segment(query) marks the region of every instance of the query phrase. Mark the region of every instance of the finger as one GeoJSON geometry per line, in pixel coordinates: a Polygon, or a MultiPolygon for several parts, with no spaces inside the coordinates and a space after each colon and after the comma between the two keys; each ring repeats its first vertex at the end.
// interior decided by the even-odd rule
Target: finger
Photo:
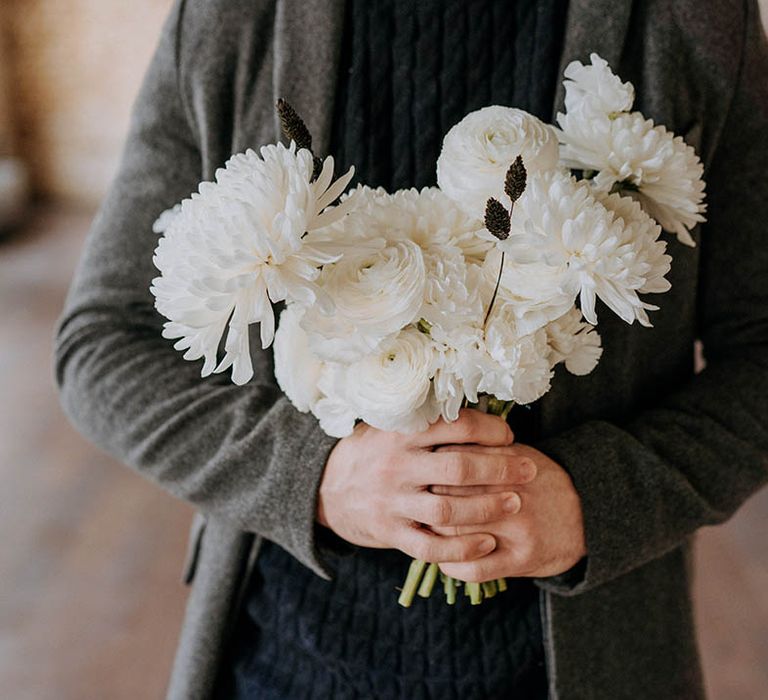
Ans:
{"type": "Polygon", "coordinates": [[[486,414],[474,409],[461,409],[458,420],[451,422],[447,422],[442,418],[432,425],[425,431],[414,435],[412,444],[422,448],[448,444],[474,443],[493,446],[502,446],[511,444],[515,438],[511,429],[503,419],[497,416],[486,414]]]}
{"type": "Polygon", "coordinates": [[[447,537],[440,536],[426,529],[413,526],[403,529],[396,543],[397,548],[414,558],[429,562],[467,562],[488,555],[496,546],[496,541],[494,537],[486,533],[470,534],[461,536],[447,537]]]}
{"type": "Polygon", "coordinates": [[[536,476],[537,471],[535,462],[531,458],[500,454],[489,454],[466,452],[442,452],[425,454],[423,459],[414,460],[410,477],[418,483],[430,486],[439,485],[465,486],[474,485],[490,485],[497,484],[516,485],[530,483],[536,476]]]}
{"type": "Polygon", "coordinates": [[[519,512],[521,505],[521,497],[515,492],[506,492],[497,494],[457,497],[439,496],[423,493],[404,499],[402,516],[430,526],[454,526],[471,525],[478,526],[499,521],[508,516],[519,512]]]}
{"type": "Polygon", "coordinates": [[[436,495],[457,496],[472,496],[484,494],[502,493],[509,490],[509,485],[505,484],[474,485],[468,486],[456,486],[437,484],[428,486],[428,491],[436,495]]]}
{"type": "Polygon", "coordinates": [[[460,581],[475,583],[480,583],[518,574],[510,570],[510,567],[503,552],[499,551],[494,551],[487,556],[473,561],[451,562],[439,562],[439,568],[443,573],[460,581]]]}
{"type": "Polygon", "coordinates": [[[432,452],[470,452],[490,454],[517,455],[521,453],[515,444],[500,446],[492,446],[468,443],[470,444],[454,444],[442,445],[435,448],[432,452]]]}

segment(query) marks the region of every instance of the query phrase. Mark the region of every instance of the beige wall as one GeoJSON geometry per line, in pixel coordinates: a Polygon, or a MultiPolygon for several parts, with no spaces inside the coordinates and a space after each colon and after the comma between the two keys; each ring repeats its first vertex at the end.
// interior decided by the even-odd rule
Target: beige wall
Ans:
{"type": "MultiPolygon", "coordinates": [[[[10,111],[14,117],[14,149],[29,162],[37,191],[90,206],[99,201],[114,172],[127,125],[129,110],[171,0],[0,0],[0,29],[5,19],[8,60],[2,57],[3,41],[0,35],[0,74],[4,65],[10,65],[10,105],[4,103],[2,96],[4,75],[0,75],[0,154],[9,149],[3,143],[11,141],[4,114],[10,111]]],[[[768,21],[768,0],[760,0],[765,17],[768,21]]]]}
{"type": "Polygon", "coordinates": [[[172,0],[0,0],[6,10],[10,41],[10,62],[12,77],[12,105],[15,119],[16,151],[29,162],[36,187],[41,193],[88,205],[99,201],[114,172],[127,125],[130,107],[155,44],[161,24],[172,0]]]}

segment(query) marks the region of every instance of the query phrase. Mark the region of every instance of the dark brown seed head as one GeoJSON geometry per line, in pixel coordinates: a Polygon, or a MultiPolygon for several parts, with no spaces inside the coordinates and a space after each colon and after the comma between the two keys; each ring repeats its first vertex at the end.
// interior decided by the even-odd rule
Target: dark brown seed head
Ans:
{"type": "Polygon", "coordinates": [[[282,130],[287,139],[295,141],[297,149],[306,149],[312,152],[312,138],[307,126],[292,106],[284,99],[280,97],[277,101],[276,106],[280,120],[282,130]]]}
{"type": "Polygon", "coordinates": [[[510,198],[513,204],[514,204],[524,191],[526,186],[527,174],[522,157],[518,155],[514,162],[508,169],[505,180],[505,192],[510,198]]]}
{"type": "Polygon", "coordinates": [[[485,216],[485,226],[489,232],[499,240],[504,240],[508,238],[510,231],[510,215],[502,203],[494,198],[489,198],[486,205],[485,216]]]}

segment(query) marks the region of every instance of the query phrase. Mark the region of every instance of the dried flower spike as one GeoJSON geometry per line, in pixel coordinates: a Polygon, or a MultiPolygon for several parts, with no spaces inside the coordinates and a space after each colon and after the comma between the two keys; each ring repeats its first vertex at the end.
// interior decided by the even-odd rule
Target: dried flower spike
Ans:
{"type": "Polygon", "coordinates": [[[485,226],[489,232],[499,240],[506,240],[510,232],[510,214],[500,201],[494,198],[489,198],[486,205],[485,216],[485,226]]]}
{"type": "Polygon", "coordinates": [[[527,177],[527,172],[522,158],[519,154],[506,173],[505,182],[505,192],[510,198],[513,205],[525,190],[527,177]]]}
{"type": "Polygon", "coordinates": [[[312,137],[310,132],[303,120],[289,102],[283,98],[277,100],[276,107],[280,120],[282,130],[287,139],[294,141],[298,149],[305,149],[310,151],[313,155],[313,170],[312,181],[316,180],[322,168],[322,160],[313,153],[312,148],[312,137]]]}

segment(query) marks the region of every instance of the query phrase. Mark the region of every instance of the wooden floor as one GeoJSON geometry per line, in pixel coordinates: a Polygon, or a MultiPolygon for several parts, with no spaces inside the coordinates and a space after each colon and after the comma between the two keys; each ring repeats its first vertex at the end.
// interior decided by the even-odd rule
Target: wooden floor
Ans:
{"type": "MultiPolygon", "coordinates": [[[[162,697],[186,594],[178,579],[191,509],[168,497],[87,444],[69,427],[56,402],[50,361],[52,329],[89,220],[87,213],[41,210],[24,232],[0,244],[0,531],[0,698],[12,700],[142,700],[162,697]]],[[[757,700],[768,695],[768,490],[754,497],[728,525],[701,534],[698,550],[696,591],[702,650],[712,700],[757,700]]]]}

